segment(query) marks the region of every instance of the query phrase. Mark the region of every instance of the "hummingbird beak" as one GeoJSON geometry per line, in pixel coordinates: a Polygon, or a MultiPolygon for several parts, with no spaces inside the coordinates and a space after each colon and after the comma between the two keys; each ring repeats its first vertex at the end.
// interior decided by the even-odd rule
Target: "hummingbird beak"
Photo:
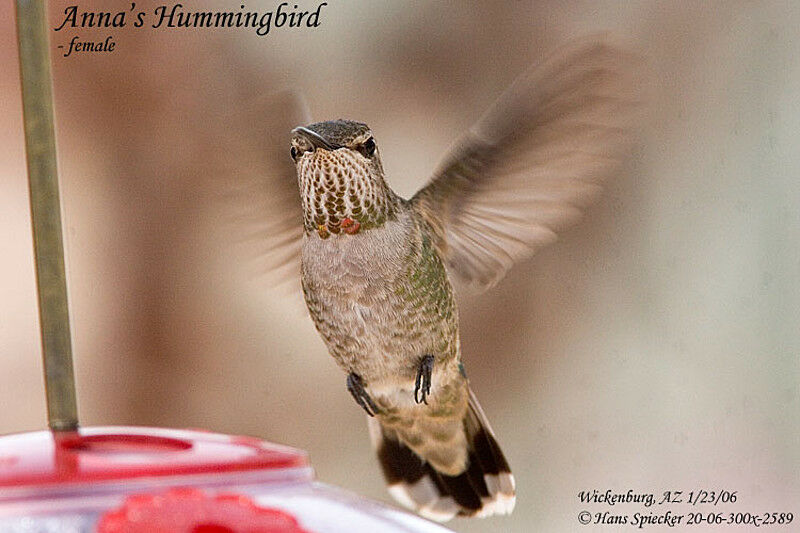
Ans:
{"type": "Polygon", "coordinates": [[[323,148],[330,151],[334,150],[339,147],[333,145],[317,133],[305,127],[298,127],[292,130],[293,134],[302,136],[312,144],[316,148],[323,148]]]}

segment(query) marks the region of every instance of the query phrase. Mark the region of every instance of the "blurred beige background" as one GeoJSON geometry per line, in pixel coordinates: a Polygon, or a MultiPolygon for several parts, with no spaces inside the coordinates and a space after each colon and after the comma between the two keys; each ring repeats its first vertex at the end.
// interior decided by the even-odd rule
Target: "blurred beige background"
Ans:
{"type": "MultiPolygon", "coordinates": [[[[346,117],[369,122],[378,137],[391,185],[410,195],[429,175],[448,146],[520,72],[552,46],[590,31],[609,28],[628,40],[650,61],[652,110],[633,160],[581,222],[484,296],[461,299],[463,350],[468,373],[515,471],[520,492],[512,517],[450,524],[456,531],[614,531],[614,527],[582,527],[576,522],[579,511],[640,511],[579,503],[580,490],[738,490],[738,503],[720,510],[745,512],[790,511],[800,515],[800,102],[800,5],[789,2],[422,2],[388,2],[333,1],[323,9],[322,25],[315,29],[284,29],[259,38],[253,30],[69,30],[50,35],[54,46],[76,34],[85,39],[115,37],[116,52],[54,59],[57,129],[81,418],[84,424],[133,424],[203,428],[258,436],[308,450],[320,479],[375,498],[388,499],[368,441],[364,417],[345,390],[345,377],[326,352],[309,319],[289,309],[237,262],[220,185],[227,181],[231,147],[259,148],[259,142],[229,119],[245,110],[256,123],[264,108],[247,108],[258,95],[290,87],[304,92],[315,119],[346,117]]],[[[10,2],[0,5],[0,349],[0,434],[44,427],[45,421],[13,15],[10,2]]],[[[59,18],[68,3],[53,2],[50,19],[59,18]]],[[[247,8],[273,10],[276,3],[249,1],[247,8]]],[[[81,8],[110,5],[86,1],[81,8]]]]}

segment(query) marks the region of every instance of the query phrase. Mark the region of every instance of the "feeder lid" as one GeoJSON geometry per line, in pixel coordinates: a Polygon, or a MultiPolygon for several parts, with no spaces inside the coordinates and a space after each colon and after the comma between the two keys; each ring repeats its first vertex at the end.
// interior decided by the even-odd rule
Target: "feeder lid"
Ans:
{"type": "Polygon", "coordinates": [[[238,437],[199,431],[136,427],[89,427],[73,432],[56,433],[43,431],[4,436],[0,440],[0,500],[19,489],[53,487],[109,481],[126,481],[143,478],[158,478],[204,474],[213,474],[216,478],[227,473],[241,475],[250,472],[266,473],[280,479],[311,479],[312,475],[306,454],[294,449],[269,443],[250,437],[238,437]]]}

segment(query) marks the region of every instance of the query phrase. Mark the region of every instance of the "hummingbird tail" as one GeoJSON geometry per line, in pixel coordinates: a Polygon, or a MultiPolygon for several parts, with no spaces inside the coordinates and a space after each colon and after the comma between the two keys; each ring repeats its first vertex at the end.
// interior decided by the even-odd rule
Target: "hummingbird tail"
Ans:
{"type": "Polygon", "coordinates": [[[466,439],[453,439],[451,446],[467,444],[467,465],[459,475],[448,475],[439,471],[402,441],[394,430],[384,427],[377,418],[368,418],[370,432],[390,493],[398,502],[432,520],[445,521],[457,516],[472,516],[483,517],[499,514],[511,514],[515,504],[515,482],[507,462],[495,438],[492,430],[473,392],[469,389],[469,407],[462,424],[466,439]]]}

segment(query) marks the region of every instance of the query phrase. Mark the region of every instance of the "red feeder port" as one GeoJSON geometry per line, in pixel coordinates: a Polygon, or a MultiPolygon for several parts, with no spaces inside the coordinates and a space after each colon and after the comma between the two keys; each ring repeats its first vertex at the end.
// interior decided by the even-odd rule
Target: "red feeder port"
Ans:
{"type": "Polygon", "coordinates": [[[245,496],[233,494],[222,494],[211,496],[198,489],[173,489],[163,494],[134,496],[129,497],[121,508],[105,514],[100,520],[97,527],[97,533],[151,533],[155,531],[162,533],[309,533],[301,527],[294,517],[280,510],[258,506],[245,496]]]}

